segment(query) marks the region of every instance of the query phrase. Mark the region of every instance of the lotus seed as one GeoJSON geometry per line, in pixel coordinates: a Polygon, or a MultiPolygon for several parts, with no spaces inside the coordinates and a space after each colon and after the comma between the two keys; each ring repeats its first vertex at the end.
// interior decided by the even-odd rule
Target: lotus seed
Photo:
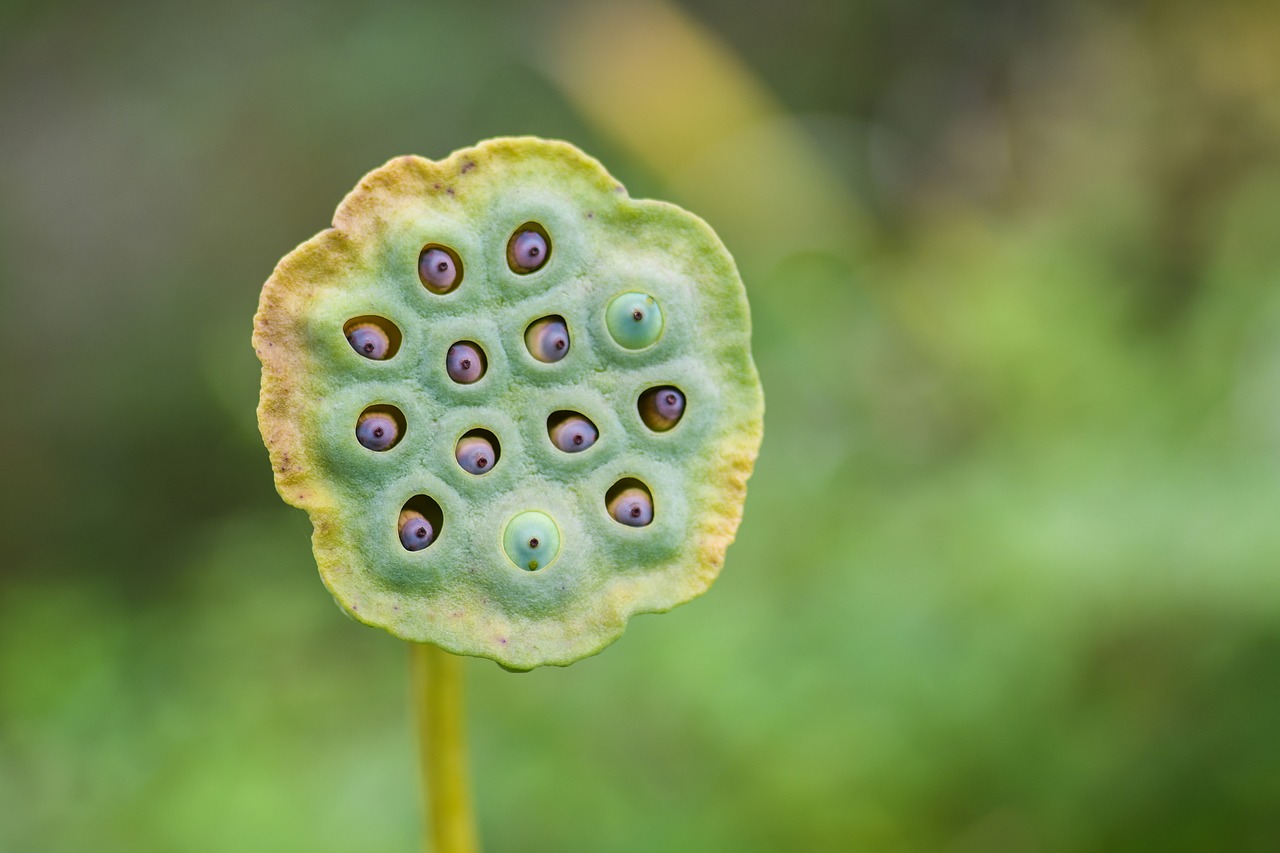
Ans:
{"type": "Polygon", "coordinates": [[[460,265],[456,257],[451,251],[439,246],[427,246],[420,254],[418,265],[419,277],[425,287],[433,293],[445,294],[455,289],[461,277],[460,265]]]}
{"type": "Polygon", "coordinates": [[[567,327],[562,317],[552,316],[535,321],[527,328],[525,334],[525,343],[531,355],[541,362],[554,363],[565,357],[569,351],[570,341],[567,327]]]}
{"type": "Polygon", "coordinates": [[[435,532],[432,524],[424,515],[416,510],[405,508],[399,513],[399,534],[400,542],[406,550],[415,551],[424,549],[434,541],[435,532]]]}
{"type": "Polygon", "coordinates": [[[496,455],[494,445],[487,439],[478,435],[468,435],[459,440],[455,452],[456,459],[462,468],[472,474],[480,475],[488,472],[496,461],[496,455]]]}
{"type": "Polygon", "coordinates": [[[388,413],[381,411],[366,411],[359,417],[356,429],[356,435],[360,444],[370,450],[377,451],[386,451],[395,445],[399,440],[400,429],[395,419],[388,413]]]}
{"type": "Polygon", "coordinates": [[[557,557],[560,547],[560,533],[553,520],[545,513],[538,511],[526,511],[517,515],[509,521],[505,529],[503,541],[505,553],[516,566],[531,571],[549,566],[557,557]]]}
{"type": "Polygon", "coordinates": [[[564,418],[549,427],[549,433],[551,441],[559,450],[570,453],[576,453],[590,448],[596,441],[598,437],[598,430],[592,422],[583,416],[574,414],[564,418]]]}
{"type": "Polygon", "coordinates": [[[685,407],[685,399],[683,393],[676,388],[668,385],[649,389],[640,396],[638,409],[642,420],[651,430],[659,432],[670,430],[682,417],[685,407]]]}
{"type": "Polygon", "coordinates": [[[460,384],[470,384],[479,380],[484,374],[486,370],[486,363],[483,353],[478,346],[468,342],[459,342],[451,346],[446,357],[446,364],[447,372],[451,379],[460,384]]]}
{"type": "Polygon", "coordinates": [[[615,297],[610,303],[606,311],[606,324],[611,335],[618,344],[627,349],[636,350],[644,348],[657,341],[663,330],[663,315],[660,307],[654,297],[640,292],[628,292],[615,297]]]}
{"type": "Polygon", "coordinates": [[[519,274],[528,274],[541,268],[546,262],[551,251],[548,240],[540,228],[531,224],[523,227],[515,233],[509,242],[507,250],[507,257],[509,265],[513,271],[519,274]]]}
{"type": "Polygon", "coordinates": [[[372,360],[383,360],[387,358],[390,350],[390,339],[387,333],[375,323],[359,323],[351,327],[346,333],[347,339],[354,350],[361,355],[372,360]]]}
{"type": "Polygon", "coordinates": [[[608,503],[608,511],[615,520],[625,525],[636,527],[641,527],[649,525],[653,518],[653,506],[651,497],[644,489],[637,487],[631,487],[619,491],[608,503]]]}

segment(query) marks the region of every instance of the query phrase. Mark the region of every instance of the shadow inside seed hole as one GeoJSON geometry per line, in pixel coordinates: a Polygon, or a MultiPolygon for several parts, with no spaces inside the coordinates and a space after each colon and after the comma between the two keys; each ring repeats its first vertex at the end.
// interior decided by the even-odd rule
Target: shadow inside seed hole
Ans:
{"type": "Polygon", "coordinates": [[[623,478],[614,484],[605,494],[605,505],[610,517],[619,523],[631,527],[641,527],[649,525],[653,521],[654,511],[652,495],[648,487],[636,478],[623,478]]]}
{"type": "Polygon", "coordinates": [[[402,341],[402,334],[396,324],[383,317],[375,315],[362,315],[348,320],[343,327],[344,335],[354,351],[367,359],[378,361],[391,359],[399,351],[402,341]]]}
{"type": "Polygon", "coordinates": [[[403,414],[398,408],[388,405],[374,405],[366,408],[358,418],[355,429],[355,434],[358,442],[367,449],[377,452],[383,452],[391,449],[401,441],[406,431],[406,422],[403,414]]]}
{"type": "Polygon", "coordinates": [[[552,444],[561,451],[568,453],[576,453],[586,450],[595,444],[599,436],[598,428],[590,419],[578,412],[567,410],[559,410],[551,414],[547,420],[547,431],[552,444]]]}
{"type": "Polygon", "coordinates": [[[418,551],[427,548],[439,538],[443,525],[443,512],[438,502],[430,496],[419,494],[410,498],[401,509],[398,519],[398,533],[401,544],[407,551],[418,551]]]}
{"type": "Polygon", "coordinates": [[[492,470],[499,461],[501,453],[499,441],[495,434],[485,429],[476,428],[467,432],[458,441],[455,448],[455,458],[462,469],[473,475],[483,475],[492,470]]]}

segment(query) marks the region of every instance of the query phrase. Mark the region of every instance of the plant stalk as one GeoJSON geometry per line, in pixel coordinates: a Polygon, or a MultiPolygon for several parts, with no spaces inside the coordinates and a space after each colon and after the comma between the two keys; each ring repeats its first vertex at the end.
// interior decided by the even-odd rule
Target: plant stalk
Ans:
{"type": "Polygon", "coordinates": [[[470,793],[464,720],[462,674],[463,660],[433,645],[413,643],[410,650],[414,714],[417,730],[423,788],[424,850],[428,853],[478,853],[479,846],[470,793]]]}

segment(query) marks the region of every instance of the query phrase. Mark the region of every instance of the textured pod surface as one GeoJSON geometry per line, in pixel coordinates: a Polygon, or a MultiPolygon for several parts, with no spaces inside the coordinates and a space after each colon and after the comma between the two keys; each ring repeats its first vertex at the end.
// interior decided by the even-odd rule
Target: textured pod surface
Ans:
{"type": "Polygon", "coordinates": [[[631,614],[669,610],[701,593],[714,581],[737,527],[762,432],[763,397],[750,352],[750,322],[745,294],[732,259],[704,221],[668,203],[631,199],[599,163],[568,144],[524,137],[491,140],[437,162],[406,155],[366,175],[339,207],[332,226],[285,256],[263,288],[253,340],[264,370],[258,417],[281,496],[311,516],[314,552],[324,583],[351,616],[408,640],[434,643],[452,652],[487,657],[513,669],[567,664],[597,652],[621,634],[631,614]],[[630,292],[650,294],[663,306],[662,336],[641,351],[621,347],[608,330],[606,310],[616,296],[630,292]],[[515,565],[503,540],[513,519],[541,512],[554,523],[557,554],[535,570],[515,565]],[[400,330],[399,348],[384,361],[357,354],[343,331],[354,317],[384,316],[400,330]],[[678,428],[656,433],[643,423],[636,402],[647,388],[677,385],[689,401],[678,428]],[[608,513],[604,495],[624,478],[641,482],[652,496],[653,522],[640,528],[618,524],[608,513]],[[370,407],[392,408],[404,417],[404,436],[386,451],[372,452],[358,442],[352,425],[370,407]],[[532,357],[523,335],[532,322],[546,316],[563,317],[574,345],[563,359],[549,364],[532,357]],[[595,444],[581,453],[562,453],[548,441],[548,418],[557,411],[580,412],[599,429],[595,444]],[[400,542],[399,519],[406,504],[427,500],[438,506],[442,521],[431,544],[411,552],[400,542]],[[461,436],[485,429],[502,443],[501,463],[481,478],[464,471],[454,457],[461,436]],[[517,273],[507,258],[512,236],[532,222],[544,231],[555,248],[533,272],[517,273]],[[446,246],[465,272],[453,289],[441,294],[425,286],[418,269],[423,248],[446,246]],[[461,385],[447,375],[446,352],[457,341],[475,341],[488,356],[483,380],[461,385]]]}

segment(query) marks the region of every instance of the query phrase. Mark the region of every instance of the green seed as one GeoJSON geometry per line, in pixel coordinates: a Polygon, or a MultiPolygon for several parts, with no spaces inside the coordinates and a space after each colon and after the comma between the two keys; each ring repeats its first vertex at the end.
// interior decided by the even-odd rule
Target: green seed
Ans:
{"type": "Polygon", "coordinates": [[[526,511],[517,515],[508,522],[504,534],[503,544],[507,556],[516,566],[530,571],[550,565],[555,559],[560,549],[560,533],[554,521],[545,513],[538,511],[526,511]]]}
{"type": "Polygon", "coordinates": [[[628,292],[615,297],[610,303],[606,311],[606,324],[611,335],[618,344],[627,349],[636,350],[650,346],[658,340],[663,330],[663,315],[660,307],[654,297],[640,292],[628,292]]]}

